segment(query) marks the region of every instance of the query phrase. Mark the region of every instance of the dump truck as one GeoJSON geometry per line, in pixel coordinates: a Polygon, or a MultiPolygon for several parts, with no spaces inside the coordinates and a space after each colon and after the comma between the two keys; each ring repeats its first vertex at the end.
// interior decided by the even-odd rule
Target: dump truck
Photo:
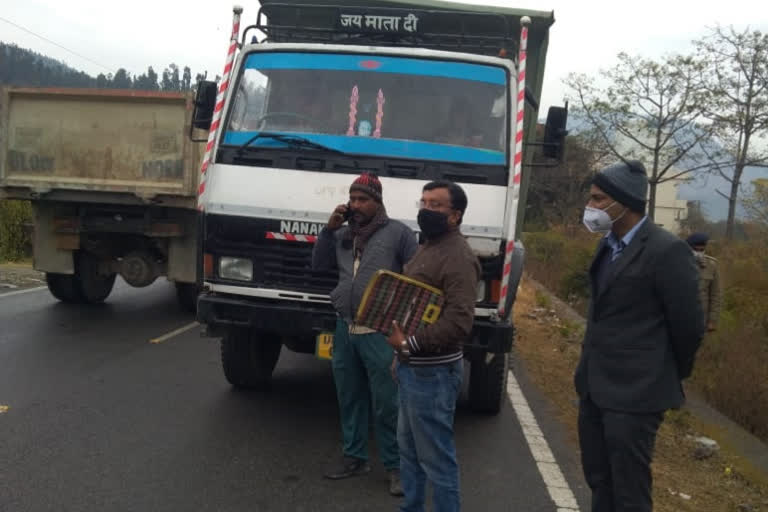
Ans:
{"type": "Polygon", "coordinates": [[[202,153],[202,144],[192,142],[187,135],[199,133],[190,125],[194,99],[190,94],[148,91],[16,87],[0,89],[0,199],[31,200],[34,216],[32,241],[34,268],[45,273],[48,289],[62,302],[89,304],[102,302],[109,296],[118,274],[131,286],[146,287],[162,275],[175,283],[180,303],[187,309],[195,308],[197,293],[197,206],[198,166],[202,153]]]}
{"type": "Polygon", "coordinates": [[[222,367],[226,379],[235,387],[267,387],[283,346],[295,351],[329,357],[336,318],[328,297],[338,278],[333,272],[312,270],[312,246],[336,205],[347,202],[350,184],[364,170],[380,177],[388,214],[418,232],[417,217],[422,187],[431,180],[453,180],[465,189],[470,203],[460,229],[482,263],[482,279],[477,291],[474,328],[463,349],[469,370],[468,403],[478,411],[498,413],[504,398],[513,338],[512,307],[525,253],[519,238],[533,148],[541,148],[548,158],[561,154],[568,108],[551,107],[543,140],[534,139],[552,13],[427,0],[357,0],[318,2],[311,0],[263,0],[251,24],[240,31],[241,8],[234,9],[233,38],[222,82],[199,84],[193,123],[200,129],[210,129],[200,189],[202,256],[199,263],[203,289],[196,314],[209,336],[221,338],[222,367]],[[523,27],[527,30],[527,85],[520,83],[523,27]]]}

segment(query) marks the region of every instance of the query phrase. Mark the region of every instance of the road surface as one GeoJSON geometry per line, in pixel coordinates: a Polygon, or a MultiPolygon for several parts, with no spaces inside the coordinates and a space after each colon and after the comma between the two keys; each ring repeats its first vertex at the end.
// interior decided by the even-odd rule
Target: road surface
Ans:
{"type": "MultiPolygon", "coordinates": [[[[133,289],[120,282],[104,306],[88,307],[60,304],[43,288],[0,294],[0,511],[297,511],[396,511],[399,500],[387,494],[386,474],[373,453],[373,473],[345,481],[327,481],[321,476],[329,461],[339,456],[340,436],[330,363],[283,349],[271,393],[235,392],[224,379],[220,367],[218,341],[200,337],[200,328],[176,305],[173,287],[164,281],[145,289],[133,289]]],[[[551,512],[576,510],[573,496],[586,511],[584,486],[572,448],[562,442],[562,434],[534,389],[527,385],[523,374],[516,377],[510,389],[513,397],[497,417],[480,416],[460,408],[456,421],[456,436],[462,475],[463,511],[551,512]],[[513,385],[519,380],[522,394],[513,385]]]]}

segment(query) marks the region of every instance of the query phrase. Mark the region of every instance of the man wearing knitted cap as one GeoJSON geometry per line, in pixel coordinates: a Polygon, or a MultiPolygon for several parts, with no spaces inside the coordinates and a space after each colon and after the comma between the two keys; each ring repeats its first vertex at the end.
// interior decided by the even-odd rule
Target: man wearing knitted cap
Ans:
{"type": "Polygon", "coordinates": [[[331,293],[331,299],[338,316],[332,356],[332,365],[340,411],[343,442],[343,457],[324,475],[330,479],[341,479],[370,472],[367,449],[369,412],[372,406],[377,444],[383,465],[389,472],[391,495],[402,496],[399,468],[400,462],[396,435],[398,408],[397,386],[390,373],[394,353],[383,335],[364,326],[355,324],[354,319],[366,285],[377,270],[384,269],[399,272],[419,247],[414,232],[403,223],[388,218],[382,199],[382,184],[376,176],[364,172],[350,186],[349,203],[337,206],[318,238],[313,253],[313,269],[338,269],[339,275],[338,285],[331,293]]]}
{"type": "Polygon", "coordinates": [[[656,435],[666,409],[681,407],[684,400],[681,381],[691,375],[695,356],[704,332],[704,319],[699,301],[697,270],[692,252],[685,242],[654,224],[645,214],[648,181],[645,169],[640,161],[626,161],[606,167],[594,177],[583,220],[588,230],[607,234],[600,242],[590,269],[592,295],[580,361],[575,374],[575,386],[580,399],[578,424],[583,470],[592,494],[592,512],[648,512],[652,510],[652,482],[650,466],[656,435]]]}

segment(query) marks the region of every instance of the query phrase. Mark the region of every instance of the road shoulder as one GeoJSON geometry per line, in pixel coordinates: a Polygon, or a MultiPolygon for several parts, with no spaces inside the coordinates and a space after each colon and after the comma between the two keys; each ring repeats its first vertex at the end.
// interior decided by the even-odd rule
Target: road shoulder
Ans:
{"type": "MultiPolygon", "coordinates": [[[[768,508],[768,474],[760,470],[759,460],[754,461],[748,444],[732,442],[729,432],[735,425],[726,430],[714,415],[702,414],[701,409],[692,406],[679,411],[669,412],[659,434],[654,465],[654,490],[655,510],[662,512],[681,512],[707,510],[762,510],[768,508]],[[720,442],[720,450],[712,456],[701,460],[694,457],[695,445],[694,437],[703,435],[711,437],[720,442]]],[[[526,278],[521,285],[515,307],[515,324],[517,328],[516,355],[531,383],[550,405],[572,453],[578,454],[578,443],[576,431],[577,402],[572,382],[573,372],[578,361],[585,322],[577,313],[533,280],[526,278]]]]}

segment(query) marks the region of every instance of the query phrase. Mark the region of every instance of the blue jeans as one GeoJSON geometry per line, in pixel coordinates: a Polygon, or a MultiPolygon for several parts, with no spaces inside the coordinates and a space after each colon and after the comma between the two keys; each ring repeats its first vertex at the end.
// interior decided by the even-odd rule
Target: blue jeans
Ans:
{"type": "Polygon", "coordinates": [[[400,512],[423,512],[425,503],[425,487],[428,478],[433,488],[433,507],[435,512],[455,512],[460,510],[459,473],[454,440],[453,426],[456,402],[462,381],[462,360],[445,365],[435,366],[413,366],[406,364],[399,364],[397,369],[400,407],[398,421],[398,441],[400,456],[401,477],[405,496],[400,508],[400,512]]]}

